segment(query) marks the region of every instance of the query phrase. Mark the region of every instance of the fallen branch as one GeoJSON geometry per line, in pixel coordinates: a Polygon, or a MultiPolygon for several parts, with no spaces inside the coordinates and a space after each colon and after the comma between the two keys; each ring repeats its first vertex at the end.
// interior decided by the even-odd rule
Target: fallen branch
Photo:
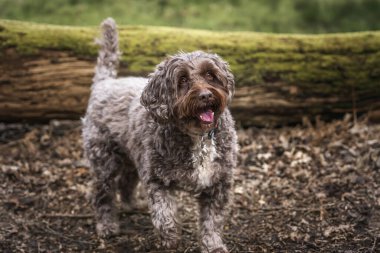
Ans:
{"type": "MultiPolygon", "coordinates": [[[[367,32],[344,34],[320,35],[277,35],[247,32],[216,32],[174,28],[133,26],[121,26],[120,31],[121,51],[123,52],[120,70],[120,75],[139,75],[146,76],[165,56],[180,51],[206,50],[219,54],[229,62],[236,79],[236,94],[231,106],[235,119],[243,125],[281,125],[302,122],[302,118],[307,117],[313,120],[319,114],[323,120],[339,117],[347,113],[360,114],[370,112],[370,119],[380,122],[380,32],[367,32]]],[[[93,42],[99,33],[99,29],[94,27],[71,27],[0,20],[0,120],[6,121],[64,119],[77,119],[83,116],[87,104],[94,67],[96,61],[97,49],[93,42]]]]}

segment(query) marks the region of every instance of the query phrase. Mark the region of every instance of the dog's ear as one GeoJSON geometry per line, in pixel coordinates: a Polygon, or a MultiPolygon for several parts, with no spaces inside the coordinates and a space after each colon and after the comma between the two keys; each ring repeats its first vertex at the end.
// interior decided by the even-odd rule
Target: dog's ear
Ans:
{"type": "Polygon", "coordinates": [[[227,88],[229,92],[228,99],[228,104],[230,103],[235,92],[235,84],[234,77],[230,69],[229,64],[216,54],[214,55],[213,55],[212,59],[217,66],[224,72],[225,77],[227,81],[227,88]]]}
{"type": "Polygon", "coordinates": [[[172,86],[171,83],[170,76],[167,75],[167,69],[166,65],[168,60],[165,60],[157,66],[155,71],[149,76],[149,80],[147,85],[144,89],[141,96],[140,101],[143,106],[150,112],[152,116],[157,122],[162,123],[168,122],[172,117],[171,101],[171,97],[172,91],[170,90],[172,86]]]}

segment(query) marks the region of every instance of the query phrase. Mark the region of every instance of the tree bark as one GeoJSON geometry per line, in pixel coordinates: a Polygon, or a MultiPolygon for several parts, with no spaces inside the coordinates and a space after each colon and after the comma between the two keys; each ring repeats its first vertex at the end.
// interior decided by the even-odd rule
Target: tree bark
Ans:
{"type": "MultiPolygon", "coordinates": [[[[236,93],[231,108],[235,119],[243,125],[269,126],[300,123],[304,116],[313,119],[319,115],[325,120],[340,117],[346,113],[369,113],[371,120],[380,121],[380,32],[368,32],[345,34],[319,35],[275,35],[247,32],[216,32],[159,27],[121,26],[120,37],[122,56],[120,70],[120,75],[139,75],[146,76],[166,55],[175,53],[180,50],[186,51],[201,50],[217,53],[229,62],[236,79],[236,93]]],[[[93,42],[98,33],[98,28],[90,27],[69,27],[0,20],[0,121],[6,121],[64,119],[77,119],[83,115],[87,104],[93,72],[96,61],[97,48],[93,42]]]]}

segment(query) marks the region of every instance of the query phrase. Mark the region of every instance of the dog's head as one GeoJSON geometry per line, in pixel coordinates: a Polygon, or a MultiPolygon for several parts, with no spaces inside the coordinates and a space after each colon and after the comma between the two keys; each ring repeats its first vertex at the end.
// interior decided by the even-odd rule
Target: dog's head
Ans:
{"type": "Polygon", "coordinates": [[[200,51],[189,53],[180,53],[168,58],[158,65],[154,73],[150,74],[150,79],[141,96],[141,103],[159,123],[172,122],[178,124],[186,130],[195,133],[202,133],[210,130],[215,127],[220,116],[231,100],[234,93],[234,79],[229,69],[228,64],[221,59],[218,55],[205,53],[200,51]]]}

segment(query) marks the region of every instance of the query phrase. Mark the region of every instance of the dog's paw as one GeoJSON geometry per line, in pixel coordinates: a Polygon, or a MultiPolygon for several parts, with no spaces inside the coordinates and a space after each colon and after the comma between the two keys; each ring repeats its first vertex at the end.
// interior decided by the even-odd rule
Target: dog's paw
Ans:
{"type": "Polygon", "coordinates": [[[169,249],[169,250],[172,249],[177,249],[179,244],[179,240],[177,239],[173,239],[174,238],[170,239],[161,239],[161,244],[162,248],[169,249]]]}
{"type": "Polygon", "coordinates": [[[227,252],[229,251],[224,248],[218,248],[213,250],[212,249],[211,253],[229,253],[227,252]]]}
{"type": "Polygon", "coordinates": [[[115,222],[111,222],[109,223],[98,223],[96,226],[96,230],[99,237],[104,238],[108,238],[119,234],[120,232],[119,224],[115,222]]]}
{"type": "Polygon", "coordinates": [[[137,210],[138,211],[143,211],[148,209],[148,205],[147,201],[139,200],[137,200],[132,202],[126,203],[127,202],[122,202],[120,206],[120,210],[123,212],[129,212],[137,210]]]}
{"type": "Polygon", "coordinates": [[[222,244],[223,245],[218,246],[210,247],[212,248],[201,247],[201,252],[204,253],[227,253],[229,252],[226,247],[226,246],[222,244]]]}
{"type": "Polygon", "coordinates": [[[134,208],[138,210],[147,210],[148,208],[148,201],[145,199],[138,199],[140,200],[136,200],[136,202],[134,204],[134,208]]]}
{"type": "MultiPolygon", "coordinates": [[[[170,250],[177,249],[179,245],[180,239],[180,238],[177,232],[172,231],[172,233],[166,233],[165,235],[161,234],[160,238],[161,244],[161,248],[168,249],[170,250]]],[[[166,232],[168,232],[167,230],[166,232]]]]}

